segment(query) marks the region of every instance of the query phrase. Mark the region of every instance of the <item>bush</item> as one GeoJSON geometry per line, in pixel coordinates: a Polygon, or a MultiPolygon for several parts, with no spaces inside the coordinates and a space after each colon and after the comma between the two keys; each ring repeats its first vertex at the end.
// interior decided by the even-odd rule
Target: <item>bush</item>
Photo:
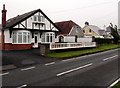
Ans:
{"type": "Polygon", "coordinates": [[[113,43],[113,39],[109,39],[99,38],[95,38],[95,42],[98,44],[112,44],[113,43]]]}

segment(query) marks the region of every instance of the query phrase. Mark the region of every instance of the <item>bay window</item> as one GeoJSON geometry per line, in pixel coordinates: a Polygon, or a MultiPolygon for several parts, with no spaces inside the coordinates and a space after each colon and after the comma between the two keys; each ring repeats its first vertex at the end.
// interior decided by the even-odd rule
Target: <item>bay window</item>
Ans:
{"type": "Polygon", "coordinates": [[[28,32],[13,32],[12,35],[12,43],[17,44],[29,44],[30,42],[30,33],[28,32]]]}
{"type": "Polygon", "coordinates": [[[43,33],[42,36],[42,43],[51,43],[55,42],[55,34],[52,32],[45,32],[47,33],[43,33]]]}

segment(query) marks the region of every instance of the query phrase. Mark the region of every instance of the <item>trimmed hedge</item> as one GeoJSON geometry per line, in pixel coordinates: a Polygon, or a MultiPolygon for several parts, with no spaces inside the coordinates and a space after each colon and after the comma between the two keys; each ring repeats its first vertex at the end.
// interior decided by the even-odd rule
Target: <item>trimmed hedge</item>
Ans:
{"type": "Polygon", "coordinates": [[[95,38],[95,42],[98,44],[112,44],[113,43],[113,39],[109,39],[99,38],[95,38]]]}

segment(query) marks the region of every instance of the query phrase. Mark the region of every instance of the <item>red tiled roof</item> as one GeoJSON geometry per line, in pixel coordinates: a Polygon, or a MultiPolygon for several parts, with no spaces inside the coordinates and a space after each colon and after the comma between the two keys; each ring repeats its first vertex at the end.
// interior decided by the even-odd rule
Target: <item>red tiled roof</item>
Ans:
{"type": "Polygon", "coordinates": [[[60,34],[69,34],[72,28],[72,27],[76,26],[80,26],[78,25],[72,21],[71,20],[69,21],[57,22],[55,24],[60,30],[62,32],[57,33],[60,34]]]}

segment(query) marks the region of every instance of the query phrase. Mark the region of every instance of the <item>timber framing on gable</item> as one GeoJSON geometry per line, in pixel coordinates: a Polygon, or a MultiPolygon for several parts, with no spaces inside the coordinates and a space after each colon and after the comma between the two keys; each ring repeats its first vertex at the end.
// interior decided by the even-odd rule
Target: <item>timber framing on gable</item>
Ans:
{"type": "MultiPolygon", "coordinates": [[[[7,21],[7,23],[6,23],[6,27],[4,28],[4,30],[9,28],[9,29],[15,29],[13,27],[15,27],[16,25],[21,25],[26,30],[26,29],[29,29],[27,28],[28,25],[27,25],[27,19],[37,13],[40,12],[40,14],[42,14],[50,22],[50,30],[56,32],[60,31],[59,28],[43,12],[42,10],[39,9],[29,12],[22,15],[19,15],[17,17],[15,17],[7,21]],[[25,25],[22,24],[23,21],[25,21],[25,25]],[[58,29],[56,31],[55,30],[52,30],[54,28],[58,29]],[[53,27],[51,25],[53,25],[53,27]],[[58,31],[57,31],[58,30],[58,31]]],[[[46,29],[46,26],[43,28],[46,29]]],[[[32,27],[34,29],[34,25],[32,27]]],[[[18,27],[19,28],[19,27],[18,27]]],[[[39,30],[40,31],[40,30],[39,30]]],[[[42,30],[43,31],[43,30],[42,30]]],[[[49,30],[48,31],[49,31],[49,30]]]]}

